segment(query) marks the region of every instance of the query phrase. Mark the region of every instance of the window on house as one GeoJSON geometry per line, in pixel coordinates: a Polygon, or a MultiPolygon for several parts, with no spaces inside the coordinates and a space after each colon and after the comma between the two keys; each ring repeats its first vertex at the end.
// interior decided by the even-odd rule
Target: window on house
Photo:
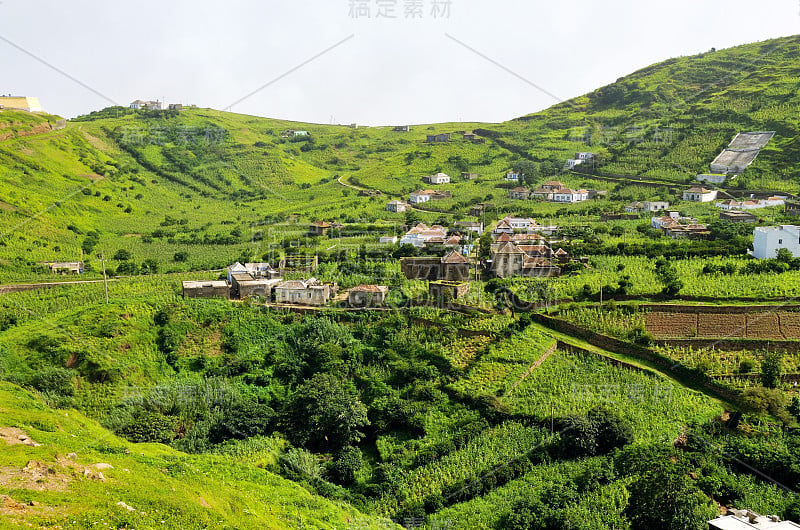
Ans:
{"type": "Polygon", "coordinates": [[[779,239],[778,242],[779,245],[782,245],[783,244],[783,240],[781,239],[779,239]]]}

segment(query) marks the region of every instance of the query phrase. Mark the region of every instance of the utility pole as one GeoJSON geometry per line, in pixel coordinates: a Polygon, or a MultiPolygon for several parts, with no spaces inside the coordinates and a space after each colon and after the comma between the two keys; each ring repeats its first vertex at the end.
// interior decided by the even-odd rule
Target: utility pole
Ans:
{"type": "Polygon", "coordinates": [[[105,301],[106,304],[110,304],[109,303],[108,284],[105,265],[105,260],[103,255],[101,259],[104,283],[105,301]]]}
{"type": "Polygon", "coordinates": [[[603,309],[603,271],[601,267],[600,272],[600,310],[602,313],[603,309]]]}

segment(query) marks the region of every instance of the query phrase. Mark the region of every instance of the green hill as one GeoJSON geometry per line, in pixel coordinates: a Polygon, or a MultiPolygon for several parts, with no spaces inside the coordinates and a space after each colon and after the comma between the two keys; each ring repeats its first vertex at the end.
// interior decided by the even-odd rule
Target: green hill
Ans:
{"type": "Polygon", "coordinates": [[[0,524],[4,528],[91,528],[99,525],[114,528],[184,528],[273,529],[298,528],[347,529],[357,525],[390,528],[392,524],[359,513],[351,507],[314,496],[295,484],[257,467],[274,459],[265,446],[257,457],[253,454],[190,456],[156,444],[130,444],[73,410],[54,411],[30,393],[10,384],[0,382],[0,492],[0,524]]]}
{"type": "MultiPolygon", "coordinates": [[[[110,257],[123,247],[138,260],[155,259],[163,270],[218,268],[242,255],[264,253],[266,244],[253,245],[253,240],[302,236],[303,229],[262,228],[291,217],[302,223],[317,219],[372,223],[390,233],[404,218],[384,211],[384,202],[425,186],[420,177],[442,171],[455,177],[446,188],[454,197],[428,206],[465,219],[469,205],[492,201],[499,212],[523,209],[541,216],[556,216],[560,205],[521,205],[508,199],[503,174],[512,166],[523,164],[530,184],[556,176],[568,185],[610,190],[610,199],[572,206],[571,213],[620,208],[620,201],[671,192],[624,186],[624,179],[683,184],[708,169],[709,164],[739,130],[774,130],[778,133],[755,162],[733,185],[748,189],[800,191],[798,116],[800,68],[796,60],[800,37],[791,37],[670,60],[645,68],[596,91],[529,116],[501,124],[464,123],[419,125],[410,133],[393,132],[391,127],[357,128],[297,123],[192,108],[179,112],[149,112],[114,107],[70,121],[66,129],[21,137],[16,134],[0,142],[0,281],[36,278],[35,261],[78,260],[82,246],[90,261],[101,254],[110,257]],[[624,176],[622,184],[593,179],[588,175],[562,173],[564,161],[578,151],[597,151],[602,161],[597,172],[624,176]],[[336,182],[339,175],[350,185],[383,191],[383,197],[357,197],[357,191],[336,182]],[[452,133],[450,143],[426,144],[427,134],[452,133]],[[485,145],[464,140],[458,132],[475,130],[485,138],[485,145]],[[281,134],[288,129],[309,131],[309,136],[285,138],[281,134]],[[477,180],[460,180],[461,171],[479,173],[477,180]],[[175,263],[174,253],[185,252],[190,259],[175,263]]],[[[56,118],[0,110],[0,126],[15,132],[45,125],[56,118]]],[[[440,214],[421,214],[432,223],[440,214]]]]}

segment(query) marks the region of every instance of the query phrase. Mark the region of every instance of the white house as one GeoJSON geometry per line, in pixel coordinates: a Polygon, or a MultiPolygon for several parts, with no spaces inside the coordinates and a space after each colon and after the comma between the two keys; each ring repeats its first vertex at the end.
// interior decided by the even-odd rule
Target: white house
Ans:
{"type": "Polygon", "coordinates": [[[562,203],[576,203],[588,200],[588,190],[578,190],[564,189],[554,193],[553,198],[553,202],[562,203]]]}
{"type": "Polygon", "coordinates": [[[766,199],[740,201],[730,200],[716,203],[715,206],[723,210],[751,210],[784,205],[785,201],[783,197],[770,197],[766,199]]]}
{"type": "Polygon", "coordinates": [[[380,238],[379,242],[382,244],[395,244],[399,241],[397,236],[385,236],[380,238]]]}
{"type": "Polygon", "coordinates": [[[410,207],[405,201],[394,200],[387,203],[386,208],[387,211],[397,213],[402,213],[408,210],[410,207]]]}
{"type": "Polygon", "coordinates": [[[436,185],[447,184],[451,182],[451,178],[446,174],[442,173],[438,173],[435,175],[423,177],[423,181],[424,181],[430,184],[436,185]]]}
{"type": "Polygon", "coordinates": [[[431,201],[431,195],[426,191],[418,191],[410,193],[410,203],[415,204],[419,204],[431,201]]]}
{"type": "Polygon", "coordinates": [[[661,229],[665,226],[676,224],[680,220],[680,216],[678,212],[669,212],[669,216],[657,217],[651,217],[651,227],[655,229],[661,229]]]}
{"type": "Polygon", "coordinates": [[[788,250],[796,257],[800,257],[800,227],[792,225],[783,225],[775,227],[758,227],[754,229],[753,242],[753,250],[750,254],[759,259],[771,259],[776,257],[778,250],[784,248],[788,250]]]}
{"type": "Polygon", "coordinates": [[[576,166],[580,165],[584,162],[583,160],[575,159],[568,159],[565,166],[567,170],[571,170],[575,168],[576,166]]]}
{"type": "Polygon", "coordinates": [[[506,221],[512,230],[530,230],[530,229],[538,226],[535,220],[531,218],[520,218],[508,216],[502,220],[506,221]]]}
{"type": "Polygon", "coordinates": [[[521,174],[520,172],[512,171],[508,171],[505,177],[505,181],[519,182],[521,178],[521,174]]]}
{"type": "Polygon", "coordinates": [[[668,210],[670,206],[669,202],[661,201],[646,201],[643,203],[644,211],[649,212],[655,212],[668,210]]]}
{"type": "Polygon", "coordinates": [[[575,154],[575,158],[576,160],[587,161],[592,160],[595,158],[595,154],[590,152],[579,152],[575,154]]]}
{"type": "Polygon", "coordinates": [[[715,190],[711,190],[701,187],[693,187],[683,192],[683,200],[693,202],[711,202],[717,199],[718,192],[715,190]]]}
{"type": "Polygon", "coordinates": [[[701,174],[696,176],[699,182],[706,182],[714,184],[724,184],[727,178],[727,175],[723,174],[701,174]]]}

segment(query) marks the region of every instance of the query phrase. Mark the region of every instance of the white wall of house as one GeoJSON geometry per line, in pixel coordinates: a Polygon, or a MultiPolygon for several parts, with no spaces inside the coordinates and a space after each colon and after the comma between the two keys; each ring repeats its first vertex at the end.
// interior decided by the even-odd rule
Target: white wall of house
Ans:
{"type": "Polygon", "coordinates": [[[668,210],[670,206],[669,202],[657,201],[647,201],[643,203],[645,211],[650,212],[668,210]]]}
{"type": "Polygon", "coordinates": [[[413,204],[418,204],[428,202],[431,200],[431,196],[426,194],[417,194],[414,193],[410,194],[410,202],[413,204]]]}
{"type": "Polygon", "coordinates": [[[693,202],[711,202],[717,199],[718,192],[715,189],[706,193],[693,192],[685,191],[683,194],[683,200],[693,202]]]}
{"type": "Polygon", "coordinates": [[[800,257],[800,227],[792,225],[782,225],[777,227],[757,227],[754,231],[753,256],[759,259],[770,259],[775,258],[779,249],[786,248],[796,257],[800,257]]]}

